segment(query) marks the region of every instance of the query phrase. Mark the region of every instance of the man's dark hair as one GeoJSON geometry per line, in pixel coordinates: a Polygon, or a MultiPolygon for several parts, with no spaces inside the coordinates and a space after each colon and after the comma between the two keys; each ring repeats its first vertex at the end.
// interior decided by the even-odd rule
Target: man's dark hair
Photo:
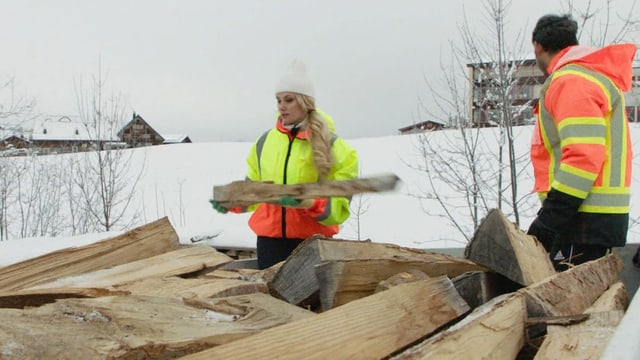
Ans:
{"type": "Polygon", "coordinates": [[[532,40],[533,41],[541,45],[543,49],[551,53],[555,53],[569,46],[578,45],[577,34],[578,25],[576,21],[572,19],[570,15],[564,15],[560,16],[556,15],[545,15],[539,19],[533,31],[532,40]]]}

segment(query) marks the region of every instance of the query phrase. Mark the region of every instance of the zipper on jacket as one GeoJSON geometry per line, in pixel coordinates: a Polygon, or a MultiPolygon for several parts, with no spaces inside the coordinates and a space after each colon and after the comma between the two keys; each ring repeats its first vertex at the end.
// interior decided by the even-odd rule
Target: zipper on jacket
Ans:
{"type": "MultiPolygon", "coordinates": [[[[293,143],[299,131],[299,127],[293,127],[290,131],[289,143],[285,160],[283,172],[283,184],[287,185],[287,173],[288,163],[290,156],[292,148],[293,143]]],[[[285,239],[287,238],[286,229],[286,214],[287,208],[283,206],[281,213],[281,222],[282,238],[285,239]]]]}

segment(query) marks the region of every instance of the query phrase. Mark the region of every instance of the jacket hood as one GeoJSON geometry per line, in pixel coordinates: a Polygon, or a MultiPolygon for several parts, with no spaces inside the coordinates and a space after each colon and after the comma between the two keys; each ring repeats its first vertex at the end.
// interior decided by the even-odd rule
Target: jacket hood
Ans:
{"type": "Polygon", "coordinates": [[[568,64],[576,64],[600,73],[608,77],[624,92],[630,91],[632,83],[632,71],[633,61],[636,51],[636,45],[630,43],[610,45],[602,48],[594,48],[578,45],[569,47],[559,52],[550,63],[548,69],[548,73],[552,73],[561,67],[568,64]]]}

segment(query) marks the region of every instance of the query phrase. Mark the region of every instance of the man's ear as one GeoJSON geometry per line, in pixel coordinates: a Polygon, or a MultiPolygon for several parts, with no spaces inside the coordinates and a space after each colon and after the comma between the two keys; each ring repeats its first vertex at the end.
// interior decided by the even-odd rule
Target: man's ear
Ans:
{"type": "Polygon", "coordinates": [[[533,41],[533,45],[535,54],[536,56],[540,56],[544,51],[544,49],[541,44],[537,43],[538,42],[533,41]]]}

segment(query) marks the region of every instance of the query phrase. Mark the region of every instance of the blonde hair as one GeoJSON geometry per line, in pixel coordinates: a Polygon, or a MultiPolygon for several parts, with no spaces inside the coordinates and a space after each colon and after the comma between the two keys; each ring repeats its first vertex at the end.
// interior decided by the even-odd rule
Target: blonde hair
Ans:
{"type": "Polygon", "coordinates": [[[331,149],[331,133],[327,123],[320,113],[316,111],[314,98],[300,94],[296,94],[296,99],[302,108],[308,115],[307,117],[308,127],[311,131],[310,142],[313,154],[313,159],[316,170],[318,172],[320,181],[325,180],[328,176],[334,161],[333,155],[331,149]]]}

